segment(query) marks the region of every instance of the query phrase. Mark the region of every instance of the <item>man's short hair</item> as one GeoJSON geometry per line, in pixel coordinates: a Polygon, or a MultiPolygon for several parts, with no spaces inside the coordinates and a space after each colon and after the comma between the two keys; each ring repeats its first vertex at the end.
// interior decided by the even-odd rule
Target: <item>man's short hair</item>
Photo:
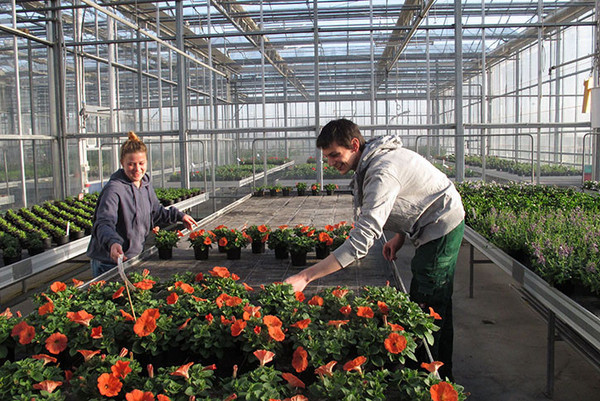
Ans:
{"type": "Polygon", "coordinates": [[[358,125],[347,119],[339,119],[331,121],[323,127],[317,139],[316,144],[317,148],[321,149],[326,148],[335,143],[340,146],[350,149],[352,148],[351,142],[353,138],[359,138],[360,150],[364,150],[365,144],[365,140],[360,131],[358,125]]]}

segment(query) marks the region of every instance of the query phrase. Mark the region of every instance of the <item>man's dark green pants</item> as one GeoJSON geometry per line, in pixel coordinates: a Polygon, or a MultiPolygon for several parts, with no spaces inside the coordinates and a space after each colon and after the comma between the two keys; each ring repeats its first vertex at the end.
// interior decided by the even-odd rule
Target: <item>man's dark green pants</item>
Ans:
{"type": "MultiPolygon", "coordinates": [[[[452,305],[453,281],[457,259],[464,232],[464,220],[458,226],[445,236],[422,245],[416,249],[415,254],[411,262],[411,268],[413,276],[410,288],[410,294],[411,300],[419,304],[427,311],[430,307],[443,318],[434,322],[441,328],[434,335],[435,343],[430,349],[434,360],[443,362],[444,366],[439,371],[442,380],[446,377],[452,379],[453,330],[452,305]]],[[[418,354],[420,361],[427,361],[422,355],[418,354]]]]}

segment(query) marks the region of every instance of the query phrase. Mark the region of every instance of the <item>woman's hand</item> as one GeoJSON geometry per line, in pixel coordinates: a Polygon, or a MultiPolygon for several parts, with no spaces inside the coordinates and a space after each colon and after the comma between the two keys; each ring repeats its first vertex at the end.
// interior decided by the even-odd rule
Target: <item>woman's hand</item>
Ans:
{"type": "Polygon", "coordinates": [[[115,243],[111,245],[110,252],[110,256],[112,260],[116,263],[118,263],[119,256],[123,256],[123,261],[127,260],[127,257],[125,256],[121,245],[117,243],[115,243]]]}
{"type": "Polygon", "coordinates": [[[384,244],[383,251],[383,256],[387,261],[392,261],[397,259],[396,254],[398,250],[402,247],[405,240],[405,235],[398,233],[384,244]]]}
{"type": "Polygon", "coordinates": [[[291,276],[286,279],[285,279],[284,283],[291,284],[295,292],[302,291],[303,291],[306,286],[308,282],[305,277],[302,273],[302,272],[295,275],[291,276]]]}
{"type": "Polygon", "coordinates": [[[184,214],[182,221],[187,229],[191,231],[193,230],[194,226],[198,225],[197,224],[197,223],[190,215],[184,214]]]}

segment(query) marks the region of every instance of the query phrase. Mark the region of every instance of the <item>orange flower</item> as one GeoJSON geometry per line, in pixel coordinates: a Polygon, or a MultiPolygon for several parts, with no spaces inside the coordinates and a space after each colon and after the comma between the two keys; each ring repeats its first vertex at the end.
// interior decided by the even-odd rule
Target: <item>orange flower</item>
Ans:
{"type": "Polygon", "coordinates": [[[205,314],[205,318],[209,323],[213,323],[212,322],[214,318],[212,314],[210,313],[206,315],[205,314]]]}
{"type": "Polygon", "coordinates": [[[231,273],[231,278],[235,281],[239,280],[240,278],[237,274],[233,273],[231,273]]]}
{"type": "Polygon", "coordinates": [[[338,298],[342,298],[350,291],[346,289],[341,289],[339,288],[332,291],[332,295],[333,295],[338,298]]]}
{"type": "Polygon", "coordinates": [[[171,399],[167,396],[162,394],[158,394],[160,395],[157,395],[157,400],[160,401],[171,401],[171,399]]]}
{"type": "Polygon", "coordinates": [[[102,326],[97,326],[99,327],[92,328],[91,333],[91,338],[95,339],[99,339],[103,337],[102,330],[102,326]]]}
{"type": "Polygon", "coordinates": [[[178,330],[182,330],[186,328],[188,324],[191,320],[191,318],[187,318],[184,322],[183,324],[178,327],[178,330]]]}
{"type": "Polygon", "coordinates": [[[260,326],[255,326],[254,329],[254,333],[258,335],[260,334],[262,330],[260,326]]]}
{"type": "Polygon", "coordinates": [[[431,373],[434,373],[438,371],[440,367],[444,365],[444,363],[440,361],[434,361],[430,363],[425,363],[424,361],[421,365],[421,367],[425,369],[431,373]]]}
{"type": "Polygon", "coordinates": [[[397,354],[403,351],[406,347],[407,341],[405,337],[393,331],[384,341],[384,346],[390,353],[397,354]]]}
{"type": "Polygon", "coordinates": [[[203,240],[204,245],[211,245],[212,243],[211,238],[209,237],[205,237],[204,242],[203,240]]]}
{"type": "Polygon", "coordinates": [[[98,377],[97,384],[99,390],[101,394],[107,397],[113,397],[117,396],[120,391],[122,387],[122,383],[118,378],[111,374],[108,373],[104,373],[98,377]]]}
{"type": "Polygon", "coordinates": [[[45,354],[36,354],[38,355],[33,355],[32,358],[38,360],[42,360],[44,363],[45,366],[48,363],[56,363],[57,361],[57,359],[49,355],[45,354]]]}
{"type": "Polygon", "coordinates": [[[404,331],[404,329],[401,325],[390,323],[387,324],[391,327],[392,332],[393,331],[404,331]]]}
{"type": "Polygon", "coordinates": [[[299,373],[305,370],[308,366],[307,355],[308,357],[306,350],[301,346],[300,346],[294,351],[292,361],[292,365],[296,371],[297,372],[299,373]]]}
{"type": "Polygon", "coordinates": [[[6,317],[8,319],[12,318],[13,315],[12,314],[10,310],[11,309],[7,307],[4,312],[0,313],[0,316],[6,317]]]}
{"type": "Polygon", "coordinates": [[[366,362],[366,357],[362,356],[360,356],[344,364],[343,369],[346,371],[350,371],[355,370],[359,372],[362,376],[362,370],[361,366],[366,362]]]}
{"type": "Polygon", "coordinates": [[[243,301],[241,298],[237,297],[233,297],[225,293],[220,294],[215,300],[215,302],[220,309],[224,305],[232,307],[236,306],[242,303],[243,301]]]}
{"type": "Polygon", "coordinates": [[[159,316],[158,309],[148,309],[143,312],[134,325],[134,331],[138,336],[143,337],[148,335],[152,333],[157,328],[156,320],[159,316]]]}
{"type": "Polygon", "coordinates": [[[135,320],[133,316],[130,314],[121,309],[120,310],[120,311],[122,315],[125,319],[127,321],[131,321],[135,320]]]}
{"type": "Polygon", "coordinates": [[[305,388],[305,384],[298,378],[294,375],[290,373],[284,372],[286,373],[282,373],[282,377],[290,384],[290,386],[297,388],[305,388]]]}
{"type": "Polygon", "coordinates": [[[244,308],[243,319],[245,320],[249,320],[254,317],[255,318],[260,318],[261,316],[260,309],[262,308],[259,306],[255,306],[246,305],[244,308]]]}
{"type": "Polygon", "coordinates": [[[143,277],[147,277],[149,275],[150,271],[147,269],[143,269],[142,274],[143,277]]]}
{"type": "Polygon", "coordinates": [[[295,297],[297,301],[302,302],[305,300],[305,295],[300,291],[296,291],[295,293],[295,297]]]}
{"type": "Polygon", "coordinates": [[[319,296],[315,295],[308,301],[308,305],[315,306],[322,306],[323,304],[323,298],[319,296]]]}
{"type": "Polygon", "coordinates": [[[84,284],[84,281],[82,281],[74,278],[72,279],[73,285],[74,287],[78,287],[84,284]]]}
{"type": "Polygon", "coordinates": [[[190,368],[194,363],[195,362],[190,362],[190,363],[180,366],[177,370],[171,373],[171,375],[176,376],[181,376],[187,379],[189,379],[189,374],[188,372],[190,368]]]}
{"type": "Polygon", "coordinates": [[[220,225],[216,227],[215,226],[214,230],[218,230],[224,228],[226,229],[227,227],[224,225],[220,225]]]}
{"type": "Polygon", "coordinates": [[[334,360],[326,364],[319,367],[315,370],[315,374],[322,376],[326,375],[330,377],[333,376],[333,367],[338,363],[334,360]]]}
{"type": "Polygon", "coordinates": [[[268,332],[270,337],[279,342],[285,340],[285,335],[281,329],[282,323],[280,319],[275,316],[271,315],[263,316],[263,322],[268,328],[268,332]]]}
{"type": "Polygon", "coordinates": [[[227,397],[224,401],[232,401],[236,399],[237,399],[237,395],[234,393],[227,397]]]}
{"type": "Polygon", "coordinates": [[[345,316],[349,316],[351,314],[352,310],[351,306],[350,305],[346,305],[346,306],[341,307],[339,311],[345,316]]]}
{"type": "Polygon", "coordinates": [[[288,399],[287,398],[283,401],[288,401],[286,400],[293,401],[308,401],[308,398],[300,394],[298,394],[288,399]]]}
{"type": "Polygon", "coordinates": [[[244,282],[245,283],[242,283],[246,291],[254,291],[254,289],[244,282]]]}
{"type": "Polygon", "coordinates": [[[388,315],[389,311],[389,307],[383,302],[378,300],[377,305],[380,311],[383,315],[388,315]]]}
{"type": "Polygon", "coordinates": [[[84,357],[84,361],[87,362],[94,356],[100,353],[100,351],[98,350],[93,351],[89,350],[78,350],[79,353],[84,357]]]}
{"type": "Polygon", "coordinates": [[[218,245],[222,247],[226,246],[228,243],[228,241],[226,237],[221,237],[218,242],[218,245]]]}
{"type": "Polygon", "coordinates": [[[245,328],[247,324],[248,323],[244,320],[236,320],[231,326],[231,335],[234,337],[238,337],[245,328]]]}
{"type": "Polygon", "coordinates": [[[285,230],[284,229],[288,228],[288,225],[282,225],[280,226],[277,227],[281,230],[285,230]]]}
{"type": "Polygon", "coordinates": [[[51,313],[54,311],[54,304],[50,299],[48,302],[38,308],[38,313],[41,317],[42,316],[46,314],[51,313]]]}
{"type": "Polygon", "coordinates": [[[12,336],[19,336],[19,343],[24,345],[29,344],[35,335],[35,328],[29,325],[24,321],[15,324],[10,334],[12,336]]]}
{"type": "Polygon", "coordinates": [[[216,266],[211,270],[208,272],[213,276],[222,278],[226,278],[230,277],[230,273],[228,269],[225,267],[216,266]]]}
{"type": "Polygon", "coordinates": [[[273,360],[273,359],[275,355],[273,352],[266,350],[257,350],[252,353],[256,356],[260,363],[260,366],[263,366],[273,360]]]}
{"type": "Polygon", "coordinates": [[[300,329],[303,330],[308,327],[308,326],[311,322],[311,319],[309,318],[307,319],[301,320],[291,325],[291,327],[295,327],[300,329]]]}
{"type": "Polygon", "coordinates": [[[440,320],[443,318],[437,313],[436,313],[432,307],[429,307],[430,316],[434,318],[434,320],[440,320]]]}
{"type": "Polygon", "coordinates": [[[204,277],[202,272],[198,273],[195,277],[195,282],[200,282],[204,280],[204,277]]]}
{"type": "Polygon", "coordinates": [[[58,281],[57,281],[53,283],[52,284],[50,287],[51,290],[56,293],[61,292],[66,290],[66,284],[62,282],[58,281]]]}
{"type": "Polygon", "coordinates": [[[142,290],[150,290],[156,282],[152,280],[148,279],[144,279],[140,281],[133,284],[136,288],[138,288],[142,290]]]}
{"type": "Polygon", "coordinates": [[[126,378],[126,376],[133,370],[128,366],[130,365],[130,361],[126,361],[118,360],[115,364],[111,366],[111,371],[114,376],[118,378],[126,378]]]}
{"type": "Polygon", "coordinates": [[[45,380],[41,382],[33,385],[33,388],[37,390],[43,390],[49,392],[47,393],[52,393],[56,388],[62,385],[62,382],[60,381],[45,380]]]}
{"type": "Polygon", "coordinates": [[[125,287],[123,286],[121,286],[118,290],[113,293],[112,298],[113,300],[118,298],[122,296],[123,296],[123,291],[124,293],[125,287]]]}
{"type": "Polygon", "coordinates": [[[54,354],[58,354],[66,349],[68,340],[64,334],[58,332],[51,335],[46,341],[46,348],[50,353],[54,354]]]}
{"type": "Polygon", "coordinates": [[[320,232],[318,236],[318,241],[325,244],[329,246],[333,244],[333,240],[330,235],[326,232],[320,232]]]}
{"type": "Polygon", "coordinates": [[[259,225],[257,228],[259,232],[264,233],[268,231],[268,227],[267,229],[266,225],[259,225]]]}
{"type": "Polygon", "coordinates": [[[167,298],[167,304],[172,305],[176,303],[177,303],[179,297],[176,292],[172,292],[167,298]]]}
{"type": "Polygon", "coordinates": [[[232,319],[226,319],[225,316],[221,315],[221,323],[226,326],[232,324],[235,320],[234,316],[232,319]]]}
{"type": "Polygon", "coordinates": [[[125,395],[127,401],[154,401],[154,396],[152,392],[145,392],[138,389],[135,389],[125,395]]]}
{"type": "Polygon", "coordinates": [[[374,314],[371,308],[370,307],[360,306],[357,309],[357,316],[367,318],[373,318],[374,316],[374,314]]]}
{"type": "Polygon", "coordinates": [[[325,225],[325,227],[324,227],[326,231],[331,231],[335,230],[335,227],[331,225],[325,225]]]}
{"type": "Polygon", "coordinates": [[[173,285],[177,288],[181,288],[181,291],[182,289],[184,293],[188,293],[189,294],[194,293],[194,288],[190,285],[181,281],[178,281],[173,285]]]}
{"type": "Polygon", "coordinates": [[[430,387],[430,394],[433,401],[458,401],[458,393],[450,383],[443,381],[430,387]]]}
{"type": "Polygon", "coordinates": [[[67,312],[66,316],[70,320],[76,323],[77,323],[81,324],[85,326],[89,326],[90,321],[94,316],[88,313],[84,310],[81,310],[77,312],[67,312]]]}
{"type": "Polygon", "coordinates": [[[331,320],[326,324],[329,326],[334,326],[339,329],[341,326],[346,324],[350,321],[348,320],[331,320]]]}

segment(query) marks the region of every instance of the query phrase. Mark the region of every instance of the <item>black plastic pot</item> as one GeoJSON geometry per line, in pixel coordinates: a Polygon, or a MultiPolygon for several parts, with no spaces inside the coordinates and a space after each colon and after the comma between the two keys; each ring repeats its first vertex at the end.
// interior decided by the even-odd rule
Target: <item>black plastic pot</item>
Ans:
{"type": "Polygon", "coordinates": [[[255,241],[251,243],[252,248],[252,252],[253,254],[257,254],[264,253],[265,251],[265,243],[259,241],[255,241]]]}
{"type": "Polygon", "coordinates": [[[227,255],[227,259],[232,260],[237,260],[241,258],[241,247],[234,247],[226,250],[227,255]]]}
{"type": "Polygon", "coordinates": [[[278,247],[274,249],[275,253],[275,258],[278,259],[287,259],[288,257],[288,251],[286,247],[278,247]]]}
{"type": "Polygon", "coordinates": [[[196,260],[207,260],[209,255],[209,249],[206,245],[205,247],[199,246],[193,247],[194,251],[194,255],[196,260]]]}
{"type": "Polygon", "coordinates": [[[172,248],[158,248],[158,251],[159,259],[168,260],[168,259],[172,259],[172,248]]]}
{"type": "Polygon", "coordinates": [[[300,252],[298,253],[294,252],[290,252],[292,266],[305,266],[306,264],[307,256],[307,252],[300,252]]]}

